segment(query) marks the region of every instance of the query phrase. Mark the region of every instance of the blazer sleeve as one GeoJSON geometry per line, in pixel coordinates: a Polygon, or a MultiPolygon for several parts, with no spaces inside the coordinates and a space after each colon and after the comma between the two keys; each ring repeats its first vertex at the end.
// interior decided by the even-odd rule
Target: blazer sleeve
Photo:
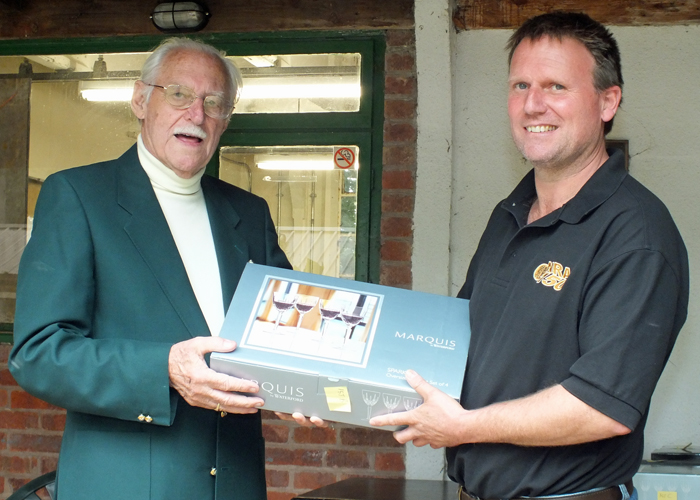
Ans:
{"type": "Polygon", "coordinates": [[[134,421],[142,414],[150,416],[155,424],[170,425],[174,417],[176,397],[169,386],[168,369],[168,355],[172,344],[127,338],[102,338],[93,331],[96,282],[95,253],[89,218],[80,196],[70,181],[70,177],[59,173],[49,177],[43,185],[36,209],[33,232],[21,259],[18,280],[14,340],[9,360],[9,369],[16,380],[27,392],[52,404],[74,411],[134,421]]]}

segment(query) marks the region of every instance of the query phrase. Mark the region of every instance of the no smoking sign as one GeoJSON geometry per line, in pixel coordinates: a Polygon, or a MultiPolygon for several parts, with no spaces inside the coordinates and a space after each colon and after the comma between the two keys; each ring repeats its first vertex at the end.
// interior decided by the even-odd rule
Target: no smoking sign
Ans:
{"type": "Polygon", "coordinates": [[[334,163],[337,168],[343,169],[347,169],[353,167],[355,163],[355,153],[352,149],[345,147],[340,147],[342,148],[337,148],[334,154],[334,163]]]}

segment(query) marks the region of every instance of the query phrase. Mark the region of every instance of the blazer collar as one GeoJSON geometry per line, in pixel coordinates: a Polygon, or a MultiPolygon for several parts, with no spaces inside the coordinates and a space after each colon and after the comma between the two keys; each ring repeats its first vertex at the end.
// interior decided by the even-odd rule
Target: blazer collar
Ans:
{"type": "Polygon", "coordinates": [[[132,216],[124,226],[125,231],[157,280],[162,290],[193,337],[205,335],[209,330],[193,291],[173,238],[148,177],[139,162],[135,145],[118,159],[118,191],[117,196],[118,204],[132,216]]]}
{"type": "Polygon", "coordinates": [[[222,286],[222,293],[225,309],[227,311],[244,268],[249,259],[249,248],[247,240],[238,227],[242,219],[219,187],[219,181],[205,174],[202,179],[202,187],[205,199],[215,246],[219,267],[222,286]]]}

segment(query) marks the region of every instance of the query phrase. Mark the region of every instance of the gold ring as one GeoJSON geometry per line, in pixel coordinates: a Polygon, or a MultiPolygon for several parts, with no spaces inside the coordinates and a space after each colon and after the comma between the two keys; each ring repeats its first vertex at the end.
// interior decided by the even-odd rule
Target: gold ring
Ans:
{"type": "Polygon", "coordinates": [[[216,413],[217,412],[221,411],[221,407],[219,403],[217,403],[217,405],[215,409],[216,413]]]}

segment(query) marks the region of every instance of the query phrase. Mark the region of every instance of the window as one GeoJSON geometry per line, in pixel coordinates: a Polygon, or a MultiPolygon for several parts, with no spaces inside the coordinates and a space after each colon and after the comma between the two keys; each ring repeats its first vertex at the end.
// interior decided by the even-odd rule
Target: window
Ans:
{"type": "MultiPolygon", "coordinates": [[[[378,281],[378,243],[383,107],[383,34],[358,32],[354,35],[294,33],[283,35],[211,35],[201,39],[226,51],[239,67],[245,80],[242,98],[207,172],[257,193],[267,200],[278,227],[281,242],[298,270],[370,281],[378,281]],[[307,164],[293,168],[273,163],[273,169],[260,166],[266,156],[271,161],[294,158],[307,164]],[[338,154],[338,162],[329,170],[319,170],[313,162],[323,157],[330,161],[338,154]],[[349,150],[352,163],[342,159],[349,150]],[[250,173],[242,166],[248,161],[250,173]]],[[[135,143],[140,128],[130,109],[128,99],[149,49],[157,44],[161,38],[137,37],[122,39],[16,41],[0,43],[0,121],[5,149],[13,152],[12,158],[1,158],[9,167],[0,179],[8,189],[4,208],[0,212],[0,331],[11,332],[18,260],[31,227],[33,209],[42,181],[54,171],[117,157],[135,143]],[[23,118],[27,129],[17,125],[23,118]]]]}
{"type": "Polygon", "coordinates": [[[268,201],[282,247],[296,270],[337,277],[354,279],[357,218],[357,181],[360,164],[357,145],[323,146],[303,145],[305,146],[247,147],[225,146],[220,149],[219,176],[224,180],[261,196],[268,201]]]}

